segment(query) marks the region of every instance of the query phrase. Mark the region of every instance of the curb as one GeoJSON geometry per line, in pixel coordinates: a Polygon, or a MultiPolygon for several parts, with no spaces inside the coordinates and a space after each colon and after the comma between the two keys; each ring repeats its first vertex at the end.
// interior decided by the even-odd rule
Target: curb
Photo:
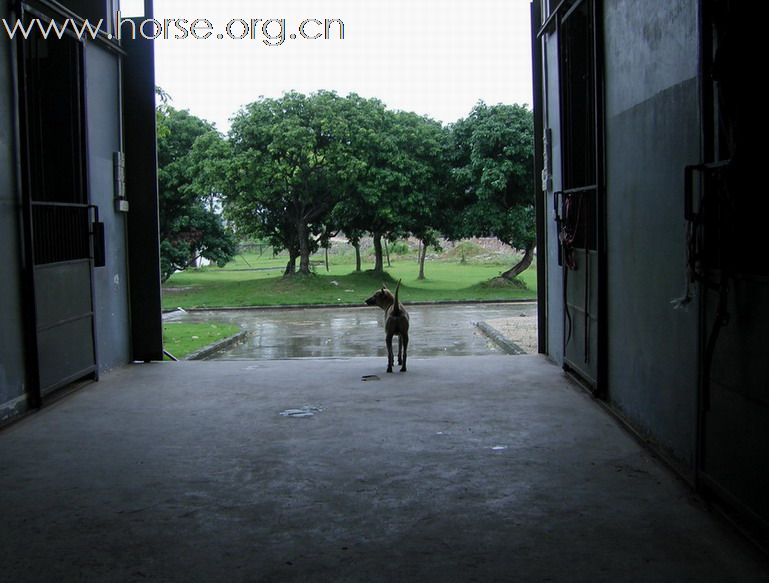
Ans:
{"type": "Polygon", "coordinates": [[[485,335],[502,349],[506,353],[512,355],[523,355],[528,354],[523,349],[506,337],[499,331],[485,322],[475,322],[474,325],[485,335]]]}
{"type": "Polygon", "coordinates": [[[236,334],[218,341],[190,354],[183,358],[182,360],[201,360],[242,340],[247,336],[247,331],[241,331],[236,334]]]}

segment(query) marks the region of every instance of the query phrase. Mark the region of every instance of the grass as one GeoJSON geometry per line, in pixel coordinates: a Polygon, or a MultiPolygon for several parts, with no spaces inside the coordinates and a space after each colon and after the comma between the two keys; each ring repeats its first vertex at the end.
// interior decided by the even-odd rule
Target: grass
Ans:
{"type": "MultiPolygon", "coordinates": [[[[283,278],[281,273],[287,259],[266,254],[259,256],[254,254],[238,257],[224,268],[207,267],[175,274],[164,287],[163,305],[164,309],[263,306],[277,305],[346,304],[358,305],[384,282],[391,286],[402,277],[401,297],[405,302],[452,300],[466,301],[489,300],[536,299],[536,270],[534,266],[521,275],[519,287],[491,285],[490,281],[513,264],[513,257],[461,261],[455,257],[428,260],[425,268],[427,280],[417,280],[418,266],[413,257],[399,256],[394,258],[384,277],[368,271],[354,273],[354,257],[348,253],[330,256],[330,272],[325,272],[325,265],[315,264],[316,275],[301,277],[283,278]]],[[[312,260],[320,261],[323,256],[317,255],[312,260]]]]}
{"type": "Polygon", "coordinates": [[[190,354],[224,338],[231,336],[239,332],[239,327],[235,325],[216,323],[183,323],[173,322],[163,324],[163,334],[164,348],[178,359],[184,358],[190,354]]]}

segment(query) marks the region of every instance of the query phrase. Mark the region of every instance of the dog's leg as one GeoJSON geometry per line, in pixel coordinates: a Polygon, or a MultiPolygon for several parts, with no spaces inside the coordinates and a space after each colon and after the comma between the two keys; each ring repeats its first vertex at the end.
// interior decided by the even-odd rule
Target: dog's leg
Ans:
{"type": "Polygon", "coordinates": [[[398,364],[402,366],[402,339],[400,334],[398,337],[398,364]]]}
{"type": "Polygon", "coordinates": [[[393,362],[393,349],[392,344],[393,334],[387,334],[386,339],[386,343],[388,355],[388,359],[387,372],[392,374],[393,362]]]}
{"type": "Polygon", "coordinates": [[[401,372],[407,372],[406,366],[407,354],[408,338],[408,334],[404,334],[399,337],[399,339],[402,339],[403,347],[402,361],[401,372]]]}

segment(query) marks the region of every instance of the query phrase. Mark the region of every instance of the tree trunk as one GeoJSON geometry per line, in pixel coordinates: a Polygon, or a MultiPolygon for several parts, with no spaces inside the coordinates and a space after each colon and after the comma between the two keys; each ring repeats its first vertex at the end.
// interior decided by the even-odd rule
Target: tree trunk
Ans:
{"type": "Polygon", "coordinates": [[[300,258],[299,269],[299,273],[305,275],[310,275],[310,248],[307,230],[307,226],[302,222],[298,227],[299,243],[299,254],[300,258]]]}
{"type": "Polygon", "coordinates": [[[419,271],[418,280],[425,280],[424,270],[424,266],[425,262],[427,245],[425,241],[421,239],[419,250],[419,271]]]}
{"type": "Polygon", "coordinates": [[[353,246],[355,250],[356,258],[356,272],[358,272],[362,271],[361,258],[360,247],[360,243],[356,241],[353,245],[353,246]]]}
{"type": "Polygon", "coordinates": [[[391,267],[390,256],[389,251],[389,247],[386,239],[385,238],[384,245],[384,249],[386,257],[386,259],[388,267],[391,267]]]}
{"type": "Polygon", "coordinates": [[[289,249],[289,260],[286,266],[284,273],[284,277],[293,276],[296,272],[296,260],[298,255],[294,249],[289,249]]]}
{"type": "Polygon", "coordinates": [[[377,233],[373,233],[373,242],[374,246],[375,258],[374,272],[379,273],[383,273],[383,260],[382,241],[381,234],[377,233]]]}
{"type": "Polygon", "coordinates": [[[534,247],[533,245],[525,249],[523,257],[519,263],[506,272],[502,273],[500,277],[510,280],[512,280],[527,269],[532,263],[534,255],[534,247]]]}
{"type": "Polygon", "coordinates": [[[325,247],[325,267],[327,272],[329,272],[329,246],[325,247]]]}

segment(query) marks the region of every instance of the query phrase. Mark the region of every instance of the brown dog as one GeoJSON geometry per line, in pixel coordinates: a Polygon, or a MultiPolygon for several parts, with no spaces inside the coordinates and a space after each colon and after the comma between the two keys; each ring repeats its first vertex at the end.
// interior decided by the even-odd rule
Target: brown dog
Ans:
{"type": "Polygon", "coordinates": [[[393,353],[392,342],[393,336],[398,335],[398,362],[401,366],[400,371],[406,372],[407,349],[408,343],[409,319],[408,314],[403,306],[398,300],[398,295],[401,281],[399,280],[394,294],[384,286],[365,301],[366,305],[381,307],[385,312],[386,343],[388,354],[388,361],[387,372],[391,374],[393,366],[393,353]]]}

